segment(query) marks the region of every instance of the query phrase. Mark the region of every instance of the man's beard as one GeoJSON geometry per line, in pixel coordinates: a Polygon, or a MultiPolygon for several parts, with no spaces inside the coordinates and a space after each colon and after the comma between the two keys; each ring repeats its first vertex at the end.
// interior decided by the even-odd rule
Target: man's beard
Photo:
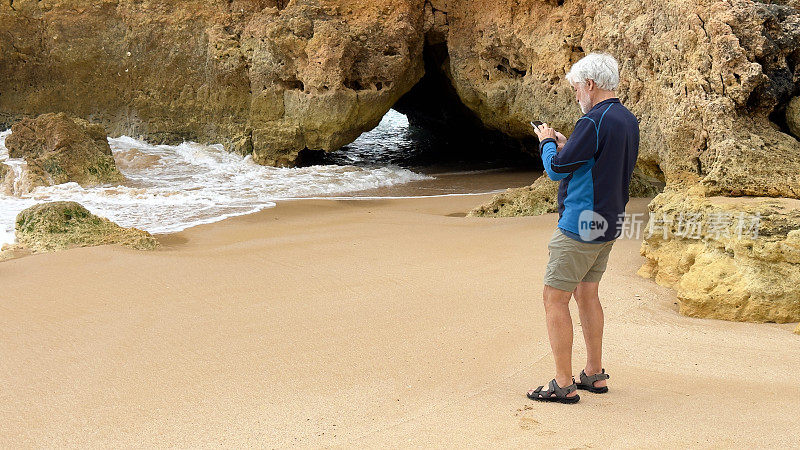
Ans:
{"type": "Polygon", "coordinates": [[[583,101],[581,101],[585,99],[581,99],[578,101],[580,109],[583,114],[585,114],[591,109],[590,106],[590,98],[589,100],[588,98],[583,101]]]}

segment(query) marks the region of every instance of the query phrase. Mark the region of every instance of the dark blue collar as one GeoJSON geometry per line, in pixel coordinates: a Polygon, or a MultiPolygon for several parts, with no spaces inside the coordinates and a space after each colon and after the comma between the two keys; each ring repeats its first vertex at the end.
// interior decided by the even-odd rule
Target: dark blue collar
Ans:
{"type": "Polygon", "coordinates": [[[594,105],[590,110],[591,111],[603,105],[606,105],[612,103],[620,103],[620,102],[619,98],[614,97],[616,98],[610,98],[602,101],[594,105]]]}

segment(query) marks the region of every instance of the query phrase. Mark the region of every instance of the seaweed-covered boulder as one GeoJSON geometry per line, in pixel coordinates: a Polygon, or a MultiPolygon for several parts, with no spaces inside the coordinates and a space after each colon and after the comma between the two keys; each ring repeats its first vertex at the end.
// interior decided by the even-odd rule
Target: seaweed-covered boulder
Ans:
{"type": "MultiPolygon", "coordinates": [[[[518,188],[511,188],[494,196],[488,203],[478,206],[469,212],[467,216],[496,217],[521,216],[530,216],[556,212],[558,204],[557,198],[559,182],[550,180],[547,175],[543,174],[532,185],[518,188]]],[[[629,197],[655,197],[663,188],[663,183],[657,179],[644,174],[637,168],[634,172],[630,182],[629,197]]]]}
{"type": "Polygon", "coordinates": [[[94,215],[77,202],[63,201],[37,204],[22,211],[17,215],[15,229],[19,245],[35,253],[59,250],[68,248],[110,244],[118,244],[141,250],[149,250],[158,247],[158,241],[147,232],[136,228],[125,228],[105,218],[94,215]]]}
{"type": "Polygon", "coordinates": [[[47,113],[34,118],[23,119],[14,124],[11,128],[12,133],[6,138],[5,145],[8,150],[10,158],[23,158],[27,165],[20,184],[28,190],[38,186],[44,186],[72,182],[85,186],[108,183],[122,182],[124,178],[117,168],[103,126],[78,118],[73,118],[64,113],[47,113]]]}
{"type": "Polygon", "coordinates": [[[511,188],[494,196],[488,203],[477,207],[469,212],[467,216],[488,217],[527,216],[539,215],[557,211],[558,182],[550,180],[546,175],[541,175],[532,185],[518,188],[511,188]]]}

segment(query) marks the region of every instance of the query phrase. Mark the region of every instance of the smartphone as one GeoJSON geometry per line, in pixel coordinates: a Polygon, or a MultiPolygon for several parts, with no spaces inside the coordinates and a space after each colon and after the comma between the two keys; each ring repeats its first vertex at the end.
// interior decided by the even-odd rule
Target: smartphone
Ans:
{"type": "Polygon", "coordinates": [[[543,123],[544,122],[538,121],[532,121],[530,122],[533,127],[538,130],[539,128],[543,123]]]}

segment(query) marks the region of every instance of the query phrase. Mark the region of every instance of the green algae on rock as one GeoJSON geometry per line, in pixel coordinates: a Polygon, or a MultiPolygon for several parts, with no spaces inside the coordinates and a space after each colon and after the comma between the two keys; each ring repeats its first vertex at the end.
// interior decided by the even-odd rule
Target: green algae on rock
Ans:
{"type": "Polygon", "coordinates": [[[61,201],[37,204],[22,211],[17,215],[15,228],[18,242],[23,247],[35,253],[60,250],[68,248],[110,244],[118,244],[140,250],[150,250],[158,247],[158,241],[147,232],[136,228],[125,228],[105,218],[94,215],[77,202],[61,201]]]}
{"type": "MultiPolygon", "coordinates": [[[[477,207],[469,212],[467,216],[489,217],[532,216],[555,212],[557,211],[557,198],[559,182],[550,180],[547,175],[543,174],[532,185],[518,188],[511,188],[494,196],[488,203],[477,207]]],[[[653,197],[661,191],[663,183],[656,179],[645,175],[637,167],[632,177],[629,190],[630,197],[653,197]]]]}
{"type": "Polygon", "coordinates": [[[468,216],[481,217],[533,216],[557,211],[557,202],[558,182],[550,180],[546,175],[541,175],[532,185],[518,188],[511,188],[494,196],[490,201],[469,211],[468,216]]]}
{"type": "Polygon", "coordinates": [[[120,182],[125,179],[118,170],[103,127],[79,118],[73,118],[64,113],[47,113],[34,118],[22,119],[11,127],[11,134],[6,138],[5,145],[8,150],[10,158],[23,158],[27,164],[27,169],[19,183],[26,192],[37,186],[45,186],[71,182],[76,182],[83,186],[120,182]]]}

